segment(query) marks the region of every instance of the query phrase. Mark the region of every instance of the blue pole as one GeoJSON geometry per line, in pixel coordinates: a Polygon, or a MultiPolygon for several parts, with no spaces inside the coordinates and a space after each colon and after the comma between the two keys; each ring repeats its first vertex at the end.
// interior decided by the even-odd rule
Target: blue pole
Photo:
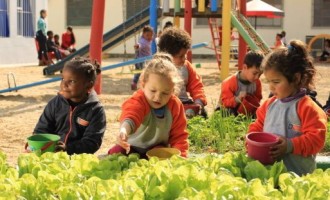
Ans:
{"type": "MultiPolygon", "coordinates": [[[[0,90],[0,94],[1,93],[9,92],[36,86],[54,82],[59,81],[63,78],[60,77],[56,77],[56,78],[49,79],[32,83],[15,87],[11,88],[0,90]]],[[[154,56],[148,56],[131,60],[129,60],[124,62],[102,67],[102,71],[113,69],[124,66],[139,63],[147,61],[145,60],[149,60],[154,56]]],[[[192,44],[192,49],[200,48],[203,47],[207,46],[207,43],[205,41],[204,43],[200,43],[193,45],[192,44]]]]}
{"type": "Polygon", "coordinates": [[[211,0],[211,12],[217,12],[217,0],[211,0]]]}
{"type": "MultiPolygon", "coordinates": [[[[153,28],[154,32],[154,36],[158,35],[157,34],[157,8],[158,10],[157,0],[150,0],[150,9],[149,7],[150,11],[149,10],[150,14],[150,26],[153,28]]],[[[156,44],[154,39],[152,42],[151,48],[152,54],[156,53],[157,49],[156,44]]]]}

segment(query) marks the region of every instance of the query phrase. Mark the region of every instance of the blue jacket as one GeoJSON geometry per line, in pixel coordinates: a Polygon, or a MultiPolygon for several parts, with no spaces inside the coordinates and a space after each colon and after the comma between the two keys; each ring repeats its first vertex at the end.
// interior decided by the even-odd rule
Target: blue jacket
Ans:
{"type": "Polygon", "coordinates": [[[56,134],[60,136],[62,141],[66,143],[66,149],[68,154],[91,153],[95,153],[100,147],[102,143],[102,139],[106,128],[106,119],[104,109],[99,100],[94,90],[90,94],[86,102],[78,105],[73,109],[72,108],[67,100],[62,96],[58,95],[49,101],[34,130],[34,134],[47,133],[56,134]]]}

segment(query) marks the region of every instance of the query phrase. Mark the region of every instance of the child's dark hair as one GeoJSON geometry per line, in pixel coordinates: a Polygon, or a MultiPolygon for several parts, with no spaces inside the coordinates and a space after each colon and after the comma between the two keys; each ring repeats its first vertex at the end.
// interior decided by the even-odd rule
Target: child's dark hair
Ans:
{"type": "Polygon", "coordinates": [[[244,64],[248,65],[247,66],[247,68],[256,67],[258,69],[260,68],[262,61],[264,58],[264,54],[260,51],[250,50],[252,51],[249,51],[246,55],[244,59],[244,64]]]}
{"type": "Polygon", "coordinates": [[[190,49],[192,41],[190,35],[184,30],[178,28],[172,27],[171,28],[167,28],[160,37],[158,45],[160,50],[161,51],[166,52],[172,55],[173,56],[177,54],[183,49],[190,49]]]}
{"type": "Polygon", "coordinates": [[[168,28],[173,27],[173,23],[171,21],[167,21],[164,26],[163,29],[164,30],[168,28]]]}
{"type": "Polygon", "coordinates": [[[47,12],[45,11],[47,10],[44,9],[40,10],[40,16],[43,16],[41,15],[47,12]]]}
{"type": "Polygon", "coordinates": [[[47,36],[50,37],[48,36],[53,35],[53,31],[47,31],[47,36]]]}
{"type": "Polygon", "coordinates": [[[71,32],[71,43],[74,44],[75,44],[76,41],[75,36],[73,32],[73,29],[70,25],[69,27],[68,25],[67,30],[71,32]]]}
{"type": "Polygon", "coordinates": [[[142,33],[151,32],[153,33],[153,28],[151,26],[147,25],[146,24],[143,28],[142,33]]]}
{"type": "Polygon", "coordinates": [[[55,33],[54,38],[59,38],[59,36],[60,35],[56,34],[55,33]]]}
{"type": "Polygon", "coordinates": [[[76,57],[71,60],[65,63],[64,69],[70,70],[74,73],[77,73],[83,75],[89,81],[93,81],[91,82],[95,83],[96,77],[101,71],[99,63],[95,60],[93,61],[88,58],[82,57],[76,57]]]}
{"type": "Polygon", "coordinates": [[[271,69],[281,73],[287,79],[289,83],[296,82],[298,87],[302,87],[308,89],[314,89],[314,77],[316,73],[316,70],[311,57],[308,55],[306,44],[299,40],[292,40],[286,48],[282,48],[276,49],[272,52],[266,56],[262,64],[264,71],[271,69]],[[296,74],[300,74],[300,80],[296,80],[296,74]]]}
{"type": "Polygon", "coordinates": [[[278,33],[275,35],[281,38],[283,38],[283,35],[280,33],[278,33]]]}

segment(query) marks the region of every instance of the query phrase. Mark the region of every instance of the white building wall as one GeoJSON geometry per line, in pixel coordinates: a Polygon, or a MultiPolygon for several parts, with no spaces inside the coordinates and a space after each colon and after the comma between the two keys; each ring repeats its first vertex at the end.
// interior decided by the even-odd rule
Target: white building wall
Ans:
{"type": "MultiPolygon", "coordinates": [[[[37,53],[34,38],[27,38],[17,35],[17,0],[9,0],[9,9],[10,31],[10,38],[0,38],[0,66],[23,66],[32,64],[36,65],[38,64],[37,53]]],[[[36,18],[36,22],[39,17],[39,13],[40,9],[43,9],[47,7],[47,1],[42,1],[36,0],[36,7],[35,14],[36,18]]]]}

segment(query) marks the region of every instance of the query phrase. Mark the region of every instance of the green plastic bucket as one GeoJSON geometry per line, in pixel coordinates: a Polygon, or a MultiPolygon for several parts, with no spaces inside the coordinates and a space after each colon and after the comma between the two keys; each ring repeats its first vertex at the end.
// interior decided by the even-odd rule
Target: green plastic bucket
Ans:
{"type": "Polygon", "coordinates": [[[27,138],[28,143],[28,147],[30,151],[36,151],[40,150],[42,152],[40,153],[49,152],[54,152],[56,143],[60,140],[60,136],[53,134],[36,134],[27,138]]]}

